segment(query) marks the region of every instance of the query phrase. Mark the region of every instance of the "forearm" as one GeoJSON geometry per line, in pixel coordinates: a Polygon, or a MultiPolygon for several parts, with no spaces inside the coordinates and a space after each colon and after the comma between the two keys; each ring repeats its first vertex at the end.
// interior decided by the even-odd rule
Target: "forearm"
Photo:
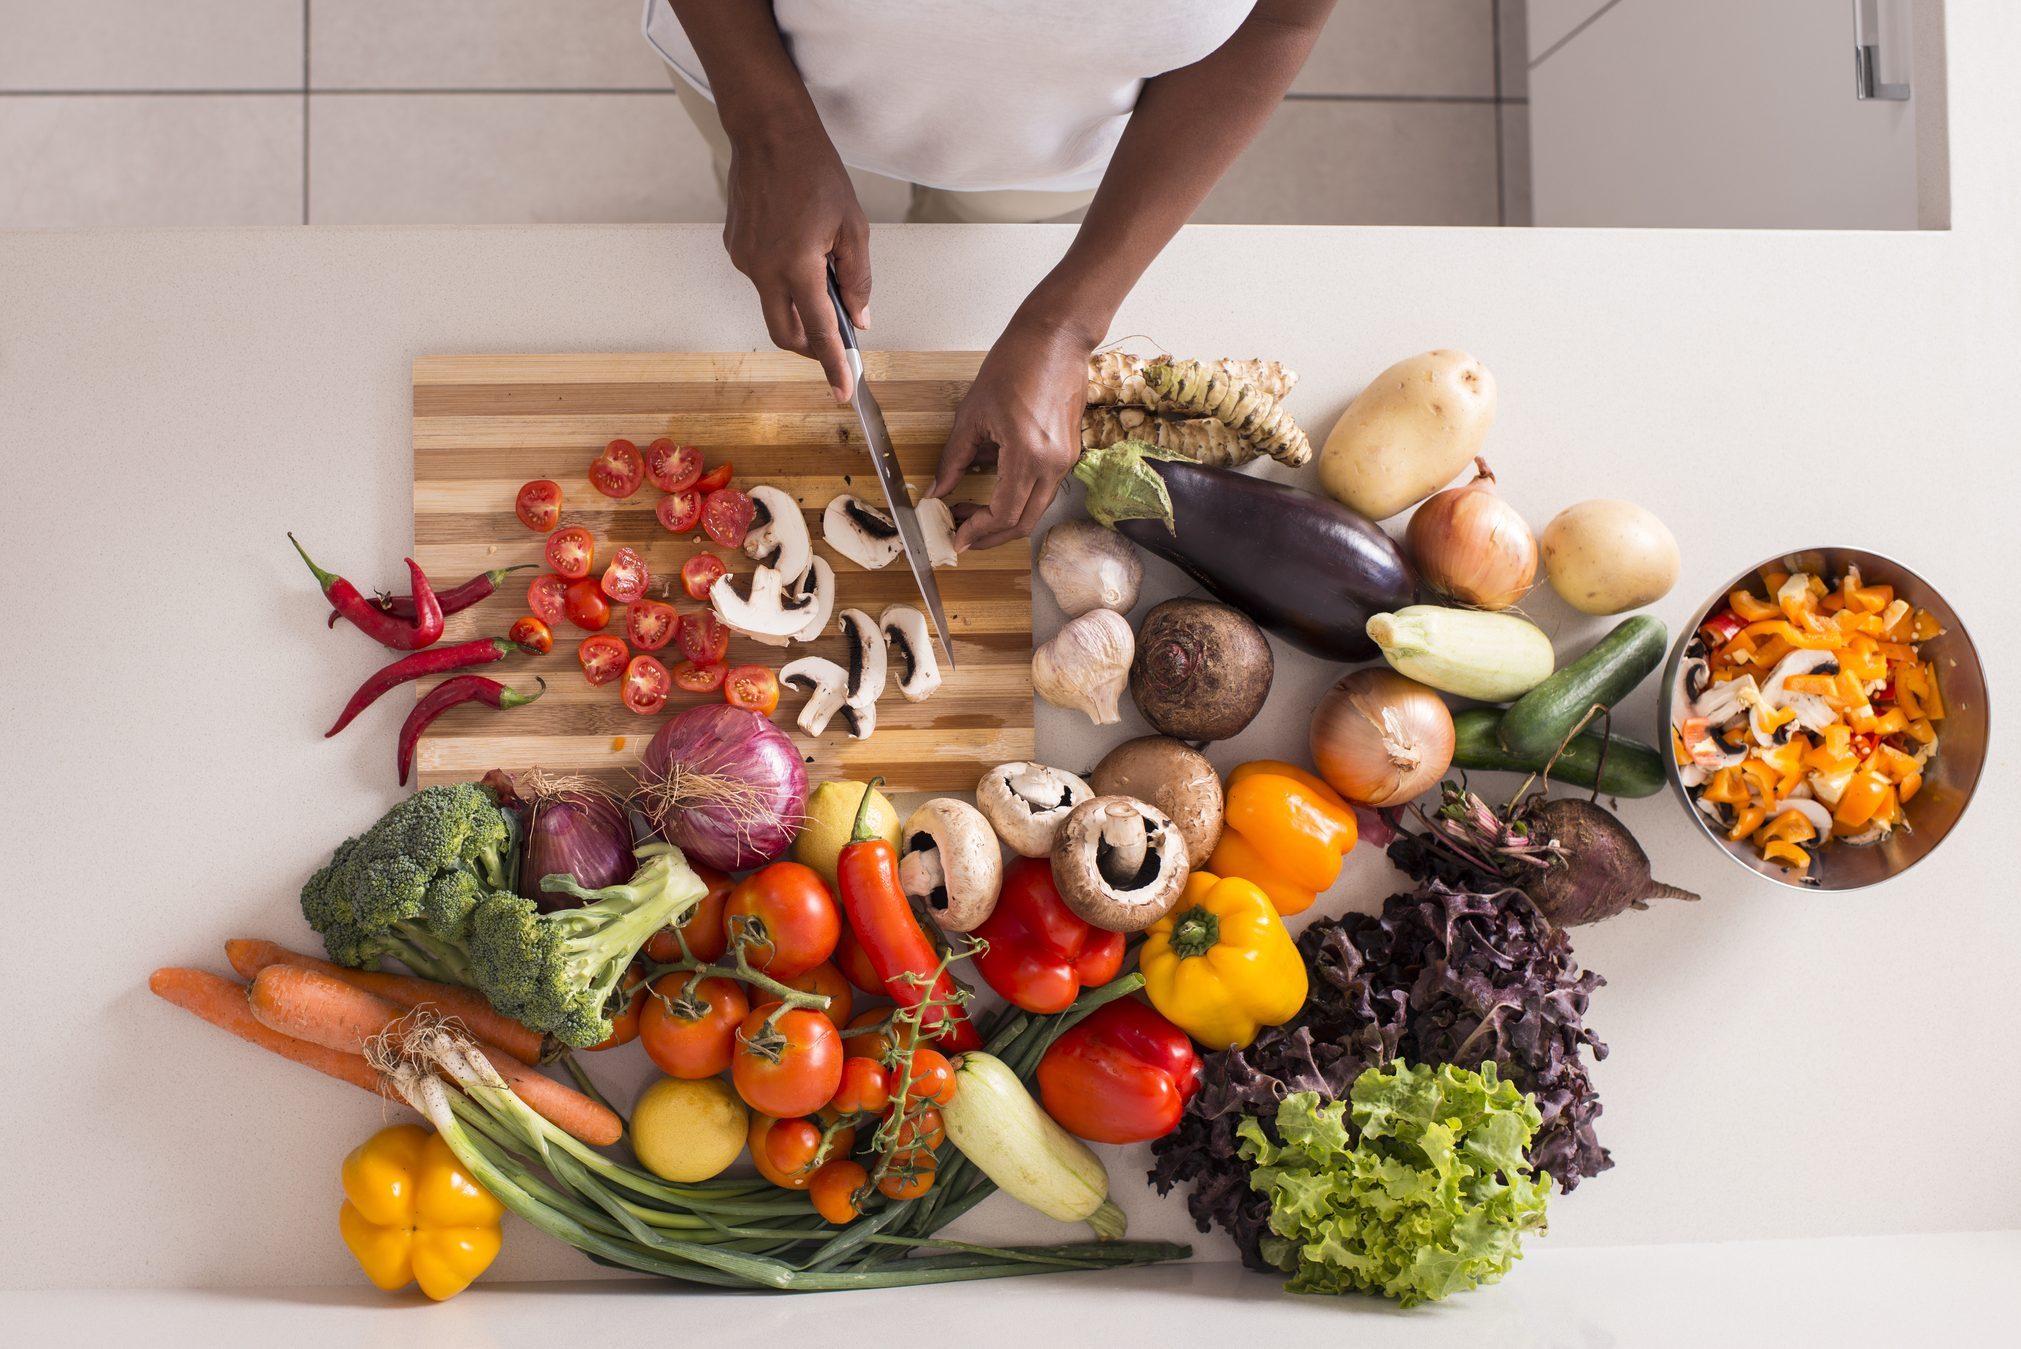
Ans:
{"type": "Polygon", "coordinates": [[[1279,105],[1333,7],[1333,0],[1261,0],[1230,39],[1200,62],[1149,79],[1072,246],[1020,308],[1018,319],[1067,331],[1092,348],[1103,340],[1119,307],[1141,276],[1279,105]]]}
{"type": "Polygon", "coordinates": [[[768,0],[669,0],[701,62],[725,130],[734,144],[761,136],[820,129],[820,121],[803,80],[788,54],[768,0]]]}

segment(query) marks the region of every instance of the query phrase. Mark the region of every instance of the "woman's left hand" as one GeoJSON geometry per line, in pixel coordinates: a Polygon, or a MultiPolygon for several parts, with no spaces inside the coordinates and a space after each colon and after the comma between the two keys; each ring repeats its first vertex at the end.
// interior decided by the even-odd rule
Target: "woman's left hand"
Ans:
{"type": "Polygon", "coordinates": [[[1029,535],[1081,453],[1080,428],[1092,344],[1057,326],[1015,317],[993,346],[960,405],[929,496],[946,496],[967,470],[996,467],[996,487],[986,507],[968,507],[955,537],[957,550],[985,549],[1029,535]]]}

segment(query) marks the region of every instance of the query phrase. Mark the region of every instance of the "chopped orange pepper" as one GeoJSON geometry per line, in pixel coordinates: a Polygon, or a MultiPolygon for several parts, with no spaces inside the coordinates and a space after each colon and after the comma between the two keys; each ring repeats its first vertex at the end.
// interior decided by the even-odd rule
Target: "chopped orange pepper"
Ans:
{"type": "Polygon", "coordinates": [[[1907,729],[1908,720],[1903,710],[1897,707],[1880,714],[1875,720],[1872,733],[1879,736],[1886,736],[1904,733],[1907,729]]]}
{"type": "Polygon", "coordinates": [[[1855,775],[1842,794],[1833,816],[1836,828],[1842,832],[1857,832],[1869,824],[1889,794],[1889,784],[1877,774],[1867,771],[1861,771],[1855,775]]]}
{"type": "Polygon", "coordinates": [[[1818,831],[1809,818],[1801,810],[1787,809],[1776,816],[1760,833],[1762,839],[1777,839],[1800,843],[1815,840],[1818,831]]]}
{"type": "Polygon", "coordinates": [[[1903,776],[1898,786],[1898,800],[1904,804],[1911,800],[1919,791],[1923,781],[1922,774],[1918,771],[1909,773],[1903,776]]]}
{"type": "Polygon", "coordinates": [[[1923,745],[1933,744],[1937,737],[1934,728],[1926,718],[1915,718],[1910,721],[1907,732],[1910,737],[1923,745]]]}
{"type": "Polygon", "coordinates": [[[1748,806],[1738,811],[1736,822],[1725,836],[1731,841],[1739,841],[1750,838],[1756,830],[1760,828],[1765,818],[1765,811],[1759,806],[1748,806]]]}
{"type": "Polygon", "coordinates": [[[1738,806],[1748,804],[1750,796],[1740,770],[1736,765],[1718,769],[1714,772],[1703,793],[1705,799],[1721,804],[1738,806]]]}
{"type": "MultiPolygon", "coordinates": [[[[1728,603],[1738,617],[1750,623],[1782,617],[1782,610],[1772,602],[1758,598],[1745,589],[1737,589],[1729,594],[1728,603]]],[[[1770,593],[1780,589],[1779,585],[1769,585],[1770,593]]]]}
{"type": "Polygon", "coordinates": [[[1912,622],[1911,636],[1913,640],[1919,642],[1932,640],[1943,634],[1943,628],[1927,610],[1915,610],[1912,622]]]}
{"type": "Polygon", "coordinates": [[[1835,676],[1820,674],[1791,675],[1785,682],[1785,687],[1793,692],[1818,695],[1828,698],[1836,698],[1841,690],[1835,676]]]}
{"type": "Polygon", "coordinates": [[[1782,863],[1789,868],[1800,872],[1806,872],[1810,863],[1810,856],[1801,848],[1793,843],[1778,839],[1770,841],[1763,846],[1762,853],[1764,860],[1782,863]]]}
{"type": "Polygon", "coordinates": [[[1933,664],[1927,662],[1922,665],[1925,682],[1924,715],[1927,720],[1933,722],[1943,720],[1945,716],[1945,706],[1941,695],[1937,672],[1933,664]]]}

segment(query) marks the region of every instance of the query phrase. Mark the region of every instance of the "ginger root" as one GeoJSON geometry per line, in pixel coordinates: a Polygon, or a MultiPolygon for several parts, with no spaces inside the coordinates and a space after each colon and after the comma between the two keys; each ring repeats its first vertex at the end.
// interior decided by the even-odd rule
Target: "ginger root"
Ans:
{"type": "MultiPolygon", "coordinates": [[[[1118,351],[1097,352],[1089,361],[1086,402],[1093,405],[1139,405],[1167,415],[1198,410],[1168,403],[1145,384],[1144,367],[1170,363],[1165,357],[1146,358],[1118,351]]],[[[1275,362],[1256,358],[1246,359],[1223,358],[1209,362],[1193,362],[1240,384],[1254,385],[1275,400],[1287,397],[1298,376],[1275,362]]]]}
{"type": "Polygon", "coordinates": [[[1144,383],[1161,401],[1185,411],[1212,417],[1226,425],[1254,448],[1292,466],[1304,465],[1313,455],[1309,440],[1277,398],[1259,384],[1235,379],[1215,364],[1195,361],[1146,364],[1141,371],[1144,383]]]}
{"type": "Polygon", "coordinates": [[[1233,468],[1246,465],[1260,453],[1221,421],[1206,417],[1176,418],[1161,416],[1142,406],[1089,406],[1084,409],[1082,421],[1083,449],[1103,448],[1122,440],[1135,439],[1178,453],[1204,465],[1233,468]]]}

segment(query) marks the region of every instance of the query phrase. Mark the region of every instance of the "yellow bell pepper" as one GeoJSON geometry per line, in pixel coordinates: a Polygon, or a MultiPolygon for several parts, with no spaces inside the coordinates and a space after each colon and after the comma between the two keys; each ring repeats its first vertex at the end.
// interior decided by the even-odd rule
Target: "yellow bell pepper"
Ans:
{"type": "Polygon", "coordinates": [[[1250,880],[1194,871],[1174,909],[1150,928],[1139,958],[1148,997],[1158,1011],[1210,1050],[1242,1048],[1252,1043],[1263,1026],[1281,1024],[1297,1014],[1307,998],[1308,979],[1303,960],[1267,894],[1250,880]]]}
{"type": "Polygon", "coordinates": [[[414,1281],[429,1298],[442,1301],[461,1292],[492,1263],[500,1249],[503,1206],[471,1178],[439,1135],[412,1123],[382,1129],[350,1153],[342,1164],[341,1179],[346,1199],[339,1212],[340,1233],[345,1244],[370,1280],[382,1290],[395,1291],[414,1281]]]}
{"type": "Polygon", "coordinates": [[[1204,869],[1221,876],[1234,876],[1250,881],[1266,893],[1280,915],[1290,916],[1306,909],[1338,878],[1345,855],[1355,846],[1358,834],[1356,819],[1348,803],[1317,776],[1286,762],[1263,760],[1240,765],[1227,776],[1223,832],[1204,869]]]}

